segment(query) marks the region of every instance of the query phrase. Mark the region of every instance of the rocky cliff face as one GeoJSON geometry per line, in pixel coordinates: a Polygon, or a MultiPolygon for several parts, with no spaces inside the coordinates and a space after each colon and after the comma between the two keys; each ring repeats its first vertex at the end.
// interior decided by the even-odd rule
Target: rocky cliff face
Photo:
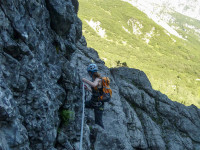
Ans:
{"type": "MultiPolygon", "coordinates": [[[[92,62],[97,63],[102,76],[108,76],[111,80],[111,87],[113,90],[113,96],[111,101],[106,104],[103,118],[105,127],[105,131],[99,127],[94,125],[94,118],[93,111],[86,109],[86,113],[84,129],[83,149],[88,150],[106,150],[165,149],[176,150],[181,149],[196,150],[200,150],[200,110],[193,106],[188,107],[168,99],[166,95],[152,89],[151,85],[144,72],[135,69],[125,68],[116,68],[110,69],[105,66],[103,61],[98,57],[98,53],[93,48],[88,48],[85,39],[82,35],[82,27],[81,22],[77,16],[78,6],[78,0],[31,0],[27,1],[21,0],[0,0],[0,110],[0,150],[7,150],[78,150],[80,137],[82,101],[81,78],[85,77],[89,78],[86,71],[86,66],[92,62]],[[63,115],[63,109],[69,115],[63,115]],[[67,121],[62,118],[66,117],[67,121]]],[[[89,99],[90,95],[86,97],[89,99]]]]}

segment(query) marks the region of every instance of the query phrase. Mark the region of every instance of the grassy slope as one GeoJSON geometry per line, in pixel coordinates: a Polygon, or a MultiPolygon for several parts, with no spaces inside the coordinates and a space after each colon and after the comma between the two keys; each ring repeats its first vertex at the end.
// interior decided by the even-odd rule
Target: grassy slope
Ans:
{"type": "Polygon", "coordinates": [[[89,48],[90,46],[97,50],[100,56],[105,62],[108,67],[114,67],[117,65],[116,61],[125,62],[132,68],[136,68],[144,71],[150,80],[154,89],[159,90],[167,95],[172,99],[183,103],[187,105],[194,104],[200,107],[200,97],[199,93],[200,82],[195,80],[199,78],[200,67],[197,65],[200,64],[200,45],[198,40],[193,40],[194,36],[188,37],[188,41],[177,38],[173,36],[169,36],[165,33],[164,29],[156,24],[143,13],[136,8],[127,3],[117,0],[79,0],[79,16],[83,22],[83,33],[87,40],[89,48]],[[105,29],[107,37],[106,38],[102,38],[87,24],[85,20],[91,20],[96,21],[100,21],[101,28],[105,29]],[[140,35],[136,35],[132,33],[133,27],[127,24],[129,19],[139,21],[143,26],[143,28],[139,30],[143,33],[140,35]],[[154,26],[154,35],[148,44],[143,40],[145,34],[150,32],[154,26]],[[125,32],[122,26],[129,30],[130,33],[125,32]],[[176,40],[175,43],[172,38],[176,40]]]}

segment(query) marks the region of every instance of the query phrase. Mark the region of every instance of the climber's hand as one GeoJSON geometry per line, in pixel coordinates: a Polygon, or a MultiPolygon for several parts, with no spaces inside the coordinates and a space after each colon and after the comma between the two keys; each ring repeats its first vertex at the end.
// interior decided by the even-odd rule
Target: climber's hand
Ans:
{"type": "Polygon", "coordinates": [[[87,80],[84,78],[82,78],[82,81],[85,82],[87,80]]]}
{"type": "Polygon", "coordinates": [[[88,86],[86,85],[84,85],[84,87],[87,91],[88,90],[88,86]]]}
{"type": "Polygon", "coordinates": [[[92,90],[89,86],[85,85],[84,86],[85,90],[86,90],[90,92],[92,92],[92,90]]]}

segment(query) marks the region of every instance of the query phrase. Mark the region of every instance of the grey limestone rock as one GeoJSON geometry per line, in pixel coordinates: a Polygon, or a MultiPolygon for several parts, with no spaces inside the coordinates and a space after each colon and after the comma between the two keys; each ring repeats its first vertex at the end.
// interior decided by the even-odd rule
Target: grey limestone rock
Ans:
{"type": "MultiPolygon", "coordinates": [[[[161,150],[165,149],[176,150],[182,149],[193,150],[200,150],[200,110],[194,105],[188,107],[172,101],[165,95],[160,92],[153,89],[145,73],[137,69],[125,68],[108,68],[93,48],[88,48],[86,39],[82,35],[82,22],[77,16],[78,9],[79,5],[77,0],[0,0],[0,150],[78,150],[80,142],[81,119],[82,111],[82,77],[90,79],[86,69],[90,63],[97,63],[101,76],[106,76],[110,78],[113,92],[112,101],[105,103],[103,118],[105,129],[94,124],[94,115],[93,110],[85,109],[83,150],[135,150],[139,149],[148,150],[161,150]],[[63,115],[63,111],[67,112],[63,115]]],[[[87,94],[87,100],[91,98],[91,94],[87,94]]]]}

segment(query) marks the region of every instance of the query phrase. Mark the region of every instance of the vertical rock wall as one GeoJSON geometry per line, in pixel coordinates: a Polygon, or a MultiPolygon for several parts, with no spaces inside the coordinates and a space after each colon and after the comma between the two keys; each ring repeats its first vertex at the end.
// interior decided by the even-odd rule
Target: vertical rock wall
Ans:
{"type": "MultiPolygon", "coordinates": [[[[111,87],[113,91],[113,96],[111,101],[105,104],[105,108],[103,118],[105,130],[94,124],[94,117],[93,110],[86,109],[83,146],[83,150],[119,150],[150,149],[154,150],[165,149],[176,150],[181,149],[196,150],[200,149],[200,110],[193,106],[187,107],[176,102],[173,102],[160,92],[152,89],[151,84],[143,72],[135,69],[125,68],[116,68],[110,69],[106,67],[94,49],[87,47],[87,43],[85,39],[82,35],[82,27],[80,19],[77,17],[78,7],[78,0],[73,0],[0,0],[0,150],[78,150],[80,137],[82,101],[82,87],[81,78],[85,77],[89,79],[86,69],[87,65],[91,63],[96,63],[102,76],[108,76],[111,80],[111,87]],[[64,110],[67,115],[63,115],[64,110]],[[62,117],[67,117],[65,121],[62,117]]],[[[90,99],[91,94],[87,94],[87,100],[90,99]]]]}

